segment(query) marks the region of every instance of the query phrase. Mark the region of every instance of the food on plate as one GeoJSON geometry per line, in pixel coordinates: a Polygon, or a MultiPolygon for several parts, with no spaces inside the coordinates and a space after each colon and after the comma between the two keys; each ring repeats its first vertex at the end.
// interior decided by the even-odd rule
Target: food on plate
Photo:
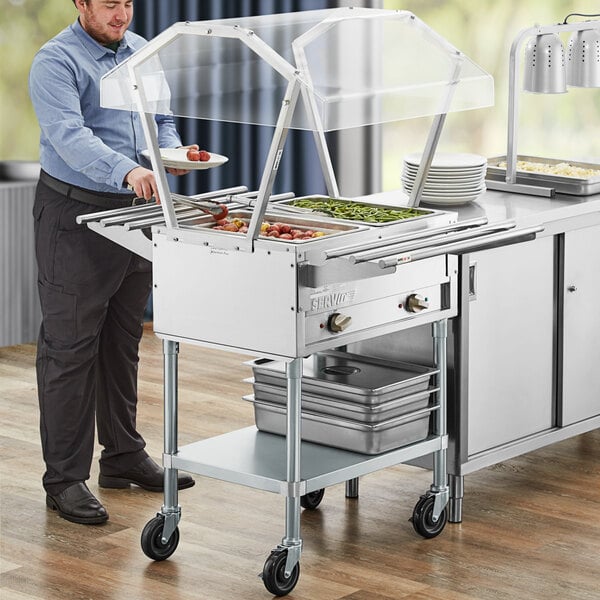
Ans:
{"type": "Polygon", "coordinates": [[[190,161],[199,161],[206,162],[210,160],[210,155],[207,151],[203,150],[192,149],[188,149],[186,153],[186,158],[190,161]]]}
{"type": "MultiPolygon", "coordinates": [[[[261,223],[260,232],[261,236],[289,240],[296,240],[300,241],[317,238],[324,236],[327,232],[311,229],[303,229],[299,227],[295,228],[289,224],[281,222],[273,222],[265,221],[261,223]]],[[[247,233],[249,221],[241,218],[234,217],[232,218],[224,218],[217,221],[212,229],[232,232],[247,233]]]]}
{"type": "Polygon", "coordinates": [[[424,215],[430,213],[430,211],[412,208],[390,208],[347,200],[331,198],[310,197],[312,198],[302,198],[291,201],[289,205],[301,208],[308,209],[324,213],[335,218],[372,223],[385,223],[424,215]]]}
{"type": "MultiPolygon", "coordinates": [[[[536,172],[554,175],[582,178],[587,178],[600,176],[600,169],[593,169],[575,166],[567,162],[563,162],[555,164],[542,163],[527,161],[517,161],[516,166],[518,171],[536,172]]],[[[507,165],[506,160],[498,164],[499,167],[506,168],[507,165]]]]}

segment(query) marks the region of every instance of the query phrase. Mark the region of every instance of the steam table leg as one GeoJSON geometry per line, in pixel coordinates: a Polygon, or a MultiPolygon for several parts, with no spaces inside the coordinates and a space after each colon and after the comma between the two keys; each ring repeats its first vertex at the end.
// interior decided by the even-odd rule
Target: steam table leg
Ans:
{"type": "Polygon", "coordinates": [[[163,340],[164,366],[164,455],[163,460],[165,468],[164,473],[164,504],[160,512],[165,516],[165,524],[163,532],[163,544],[167,541],[177,526],[181,515],[181,509],[178,503],[177,469],[171,467],[171,457],[177,452],[178,422],[178,392],[177,388],[178,372],[178,361],[179,343],[167,340],[163,340]]]}
{"type": "Polygon", "coordinates": [[[264,565],[262,575],[264,586],[272,593],[278,596],[283,596],[292,591],[298,581],[300,567],[299,562],[302,546],[302,541],[300,537],[300,513],[301,501],[300,490],[301,468],[300,464],[301,454],[301,392],[302,358],[294,358],[286,365],[287,387],[287,404],[286,461],[286,479],[287,487],[285,499],[285,534],[280,544],[271,553],[264,565]]]}
{"type": "Polygon", "coordinates": [[[146,524],[141,535],[141,544],[143,552],[150,558],[157,561],[165,560],[176,550],[179,540],[179,531],[177,526],[181,515],[181,510],[178,503],[177,469],[172,467],[172,457],[177,453],[177,366],[178,344],[174,342],[165,340],[163,344],[164,364],[164,451],[163,455],[164,473],[164,503],[160,512],[146,524]]]}
{"type": "Polygon", "coordinates": [[[290,574],[295,565],[299,560],[302,544],[300,536],[300,498],[296,488],[300,481],[301,433],[301,393],[302,359],[297,357],[287,364],[287,381],[288,385],[287,396],[287,426],[286,449],[287,462],[286,469],[286,478],[289,487],[294,490],[294,495],[286,495],[286,523],[285,536],[282,541],[282,545],[289,549],[286,564],[286,577],[290,574]]]}
{"type": "Polygon", "coordinates": [[[462,522],[463,501],[464,493],[464,476],[460,476],[450,475],[449,478],[450,493],[449,508],[449,521],[453,523],[458,523],[462,522]]]}

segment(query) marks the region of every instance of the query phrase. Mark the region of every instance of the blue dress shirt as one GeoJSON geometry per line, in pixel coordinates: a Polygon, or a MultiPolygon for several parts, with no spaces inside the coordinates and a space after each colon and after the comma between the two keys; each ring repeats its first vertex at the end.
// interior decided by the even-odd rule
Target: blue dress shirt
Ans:
{"type": "MultiPolygon", "coordinates": [[[[34,57],[29,78],[30,95],[40,126],[40,163],[43,170],[59,180],[90,190],[102,192],[124,192],[124,177],[135,167],[149,163],[140,155],[146,144],[139,115],[133,112],[100,107],[100,78],[117,64],[129,57],[146,43],[146,39],[128,30],[115,53],[97,42],[81,27],[78,20],[44,45],[34,57]]],[[[176,147],[182,145],[171,115],[156,115],[159,147],[176,147]]]]}

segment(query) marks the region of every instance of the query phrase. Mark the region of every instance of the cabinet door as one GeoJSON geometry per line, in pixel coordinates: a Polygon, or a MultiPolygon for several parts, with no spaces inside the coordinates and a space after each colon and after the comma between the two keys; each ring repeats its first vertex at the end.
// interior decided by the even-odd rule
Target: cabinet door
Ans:
{"type": "Polygon", "coordinates": [[[468,367],[468,456],[499,446],[553,427],[555,421],[553,327],[555,287],[554,280],[554,238],[546,237],[531,242],[474,253],[470,257],[473,273],[474,294],[469,304],[468,367]]]}
{"type": "Polygon", "coordinates": [[[565,236],[564,253],[564,280],[563,299],[564,303],[563,332],[563,372],[561,425],[568,425],[600,414],[600,312],[599,308],[600,292],[600,226],[595,226],[567,232],[565,236]]]}

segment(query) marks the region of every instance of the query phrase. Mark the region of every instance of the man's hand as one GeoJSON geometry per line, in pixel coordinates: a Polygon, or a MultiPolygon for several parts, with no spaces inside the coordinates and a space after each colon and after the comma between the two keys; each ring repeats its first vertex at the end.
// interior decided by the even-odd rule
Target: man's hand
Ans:
{"type": "Polygon", "coordinates": [[[160,201],[155,177],[153,171],[140,166],[133,169],[125,176],[125,181],[134,191],[137,197],[149,200],[154,196],[159,201],[160,201]]]}
{"type": "MultiPolygon", "coordinates": [[[[134,191],[137,197],[143,198],[149,201],[153,196],[160,202],[156,180],[153,171],[140,166],[135,168],[128,173],[125,178],[125,183],[129,185],[134,191]]],[[[190,170],[175,168],[167,168],[166,171],[172,175],[178,176],[187,174],[190,170]]],[[[181,148],[190,149],[200,149],[196,143],[188,146],[181,146],[181,148]]]]}

